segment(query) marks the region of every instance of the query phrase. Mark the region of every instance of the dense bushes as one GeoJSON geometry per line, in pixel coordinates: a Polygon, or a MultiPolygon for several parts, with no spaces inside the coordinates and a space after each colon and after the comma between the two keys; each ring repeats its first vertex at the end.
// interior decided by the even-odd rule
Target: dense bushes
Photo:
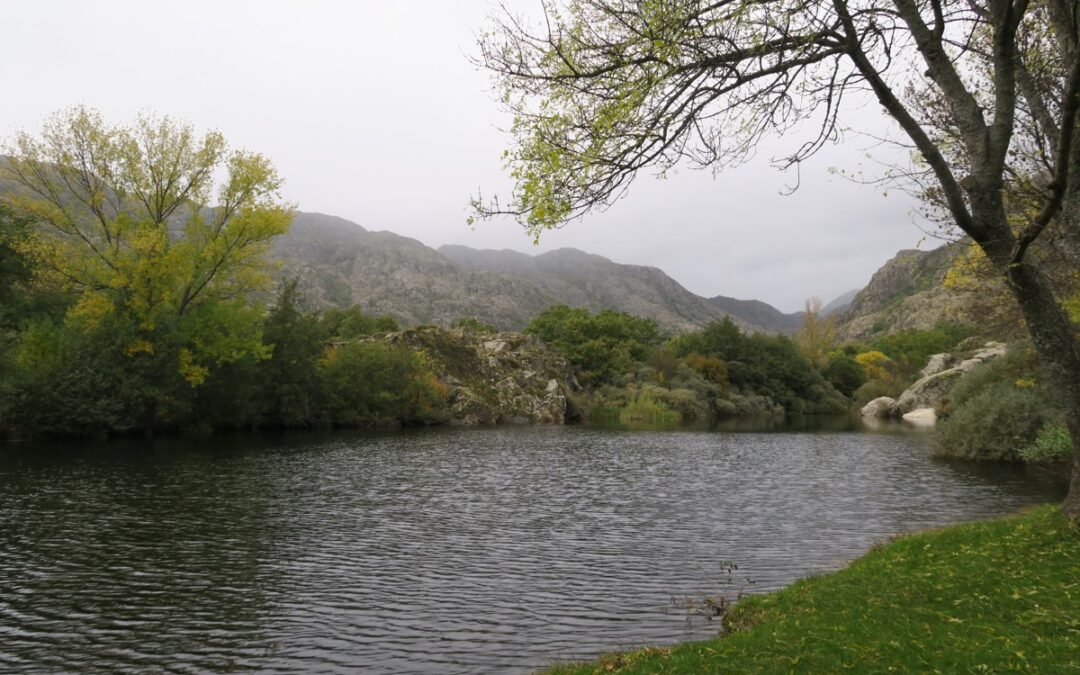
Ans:
{"type": "Polygon", "coordinates": [[[903,331],[876,339],[870,344],[871,349],[879,351],[900,365],[904,370],[917,371],[923,367],[931,355],[948,352],[954,349],[958,343],[971,335],[970,329],[953,324],[940,324],[931,329],[903,331]]]}
{"type": "Polygon", "coordinates": [[[768,397],[791,413],[845,412],[849,402],[809,364],[791,340],[783,336],[759,334],[744,334],[729,318],[721,322],[714,322],[701,331],[685,334],[672,340],[672,349],[678,356],[687,357],[697,354],[722,360],[726,365],[727,379],[733,394],[754,394],[768,397]]]}
{"type": "Polygon", "coordinates": [[[1012,382],[996,382],[980,390],[958,406],[939,430],[939,455],[970,459],[1019,460],[1019,450],[1033,443],[1041,428],[1050,420],[1043,397],[1034,389],[1019,388],[1012,382]]]}
{"type": "Polygon", "coordinates": [[[831,355],[827,366],[821,374],[830,382],[836,390],[850,398],[854,395],[854,392],[867,382],[867,375],[865,370],[853,357],[841,353],[831,355]]]}
{"type": "MultiPolygon", "coordinates": [[[[580,380],[588,389],[579,403],[589,418],[618,419],[618,412],[629,410],[674,412],[684,421],[699,421],[737,415],[838,412],[847,411],[848,400],[811,366],[788,337],[743,333],[732,321],[714,322],[702,330],[681,335],[661,344],[662,337],[654,322],[609,310],[592,315],[586,310],[559,306],[548,309],[532,322],[527,330],[552,345],[576,367],[580,380]]],[[[841,373],[844,365],[837,366],[837,381],[857,376],[857,371],[841,373]]],[[[643,413],[627,413],[624,418],[648,417],[643,413]]]]}
{"type": "Polygon", "coordinates": [[[535,318],[526,329],[559,351],[577,370],[584,384],[595,385],[608,384],[634,369],[635,365],[646,360],[664,339],[655,321],[609,310],[592,314],[584,308],[571,308],[564,305],[549,307],[535,318]]]}
{"type": "MultiPolygon", "coordinates": [[[[161,324],[150,330],[125,320],[124,315],[109,315],[93,325],[45,315],[28,316],[6,351],[7,373],[0,394],[0,434],[35,435],[108,435],[132,432],[189,431],[244,427],[376,426],[406,423],[428,423],[442,420],[445,391],[426,369],[419,356],[408,349],[364,340],[365,335],[397,326],[391,319],[370,317],[355,309],[306,314],[300,307],[295,282],[284,285],[276,302],[262,318],[256,313],[249,322],[232,322],[254,332],[262,347],[211,363],[185,362],[184,341],[173,325],[161,324]]],[[[234,311],[256,312],[254,305],[234,311]]],[[[227,346],[229,335],[219,337],[227,346]]]]}
{"type": "Polygon", "coordinates": [[[978,367],[963,377],[952,390],[944,408],[948,416],[938,429],[938,455],[971,459],[1046,461],[1055,454],[1060,440],[1053,429],[1063,429],[1063,415],[1059,404],[1039,368],[1032,349],[1028,346],[1014,345],[1006,355],[978,367]]]}

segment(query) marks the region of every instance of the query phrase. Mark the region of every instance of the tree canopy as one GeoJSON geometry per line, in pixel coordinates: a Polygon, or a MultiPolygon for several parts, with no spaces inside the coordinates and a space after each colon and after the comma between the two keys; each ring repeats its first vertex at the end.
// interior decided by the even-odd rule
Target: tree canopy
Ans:
{"type": "Polygon", "coordinates": [[[229,149],[219,132],[197,135],[190,124],[144,113],[128,126],[110,125],[94,110],[79,106],[59,112],[47,121],[39,134],[21,133],[16,136],[3,175],[10,187],[4,198],[11,210],[34,227],[20,243],[20,253],[32,262],[41,281],[72,293],[75,301],[67,316],[90,331],[110,318],[128,321],[137,328],[126,347],[131,354],[173,348],[176,364],[190,383],[199,384],[205,377],[209,363],[232,360],[261,349],[251,313],[243,310],[248,294],[270,284],[269,267],[265,256],[271,239],[287,230],[292,210],[278,195],[282,181],[268,159],[256,153],[229,149]]]}

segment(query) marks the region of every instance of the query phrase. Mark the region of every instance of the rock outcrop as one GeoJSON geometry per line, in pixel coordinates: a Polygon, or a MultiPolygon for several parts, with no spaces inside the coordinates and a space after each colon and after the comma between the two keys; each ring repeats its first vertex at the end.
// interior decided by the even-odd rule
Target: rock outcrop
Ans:
{"type": "MultiPolygon", "coordinates": [[[[950,354],[938,354],[931,356],[922,372],[923,376],[905,390],[892,406],[890,415],[917,424],[933,424],[936,414],[930,414],[939,409],[957,382],[975,367],[1004,355],[1008,349],[1005,344],[998,342],[988,342],[976,350],[968,358],[961,360],[950,354]],[[954,363],[958,365],[946,367],[954,363]]],[[[863,408],[863,416],[883,416],[879,410],[887,405],[888,399],[876,399],[863,408]],[[876,404],[873,415],[867,414],[867,409],[876,404]]]]}
{"type": "Polygon", "coordinates": [[[427,365],[448,390],[448,423],[458,425],[564,423],[567,415],[567,395],[578,387],[571,365],[551,348],[535,337],[517,333],[487,334],[470,330],[422,326],[391,334],[379,339],[407,346],[419,352],[427,365]]]}
{"type": "Polygon", "coordinates": [[[866,404],[860,411],[860,415],[864,417],[881,418],[892,417],[896,404],[896,400],[890,397],[879,397],[866,404]]]}
{"type": "Polygon", "coordinates": [[[932,408],[919,408],[901,416],[904,421],[917,426],[934,426],[936,423],[936,411],[932,408]]]}
{"type": "Polygon", "coordinates": [[[921,377],[928,377],[937,374],[946,370],[954,365],[956,361],[955,357],[951,354],[947,353],[942,353],[930,356],[927,364],[921,372],[921,377]]]}
{"type": "Polygon", "coordinates": [[[867,286],[858,292],[847,309],[838,317],[841,323],[839,330],[841,339],[865,339],[872,335],[881,334],[910,329],[929,329],[942,322],[967,323],[965,312],[970,299],[958,295],[943,287],[943,280],[954,259],[964,250],[962,245],[951,244],[930,251],[904,250],[899,252],[876,272],[867,286]]]}
{"type": "Polygon", "coordinates": [[[901,416],[920,408],[928,408],[933,409],[938,407],[956,383],[968,371],[958,368],[952,368],[920,379],[905,390],[897,400],[895,408],[897,414],[901,416]]]}

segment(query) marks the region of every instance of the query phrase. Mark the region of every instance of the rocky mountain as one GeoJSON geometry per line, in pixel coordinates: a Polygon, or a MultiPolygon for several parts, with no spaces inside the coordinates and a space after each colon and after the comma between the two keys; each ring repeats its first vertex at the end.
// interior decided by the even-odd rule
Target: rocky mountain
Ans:
{"type": "MultiPolygon", "coordinates": [[[[296,212],[290,233],[275,241],[271,254],[281,263],[281,276],[298,276],[306,296],[318,306],[358,305],[367,313],[392,315],[405,324],[448,324],[459,318],[470,317],[503,329],[520,329],[547,307],[557,304],[586,307],[594,311],[607,308],[655,319],[665,329],[676,332],[695,329],[729,314],[687,290],[657,268],[621,264],[573,249],[562,249],[534,256],[512,251],[477,250],[462,246],[446,246],[437,251],[415,240],[388,232],[372,232],[342,218],[314,213],[296,212]]],[[[735,321],[749,330],[765,329],[735,314],[735,321]]]]}
{"type": "Polygon", "coordinates": [[[855,295],[847,309],[837,315],[840,321],[840,338],[845,339],[862,339],[874,335],[910,329],[927,329],[944,322],[972,323],[972,309],[977,305],[977,298],[945,286],[944,281],[949,269],[965,249],[965,244],[953,243],[929,251],[915,250],[902,250],[880,268],[873,276],[867,286],[855,295]]]}
{"type": "Polygon", "coordinates": [[[676,331],[688,330],[731,315],[739,323],[750,329],[765,328],[737,314],[720,310],[703,298],[688,291],[657,268],[616,263],[603,257],[568,248],[564,248],[534,256],[513,251],[477,250],[462,246],[442,246],[438,251],[460,265],[475,271],[514,275],[528,280],[560,303],[592,310],[613,309],[655,319],[663,326],[676,331]]]}

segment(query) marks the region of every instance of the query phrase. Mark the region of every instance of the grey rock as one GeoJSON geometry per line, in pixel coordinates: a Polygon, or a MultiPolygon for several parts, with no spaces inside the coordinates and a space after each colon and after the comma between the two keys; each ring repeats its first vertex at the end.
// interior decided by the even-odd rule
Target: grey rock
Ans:
{"type": "Polygon", "coordinates": [[[939,373],[953,366],[956,360],[953,354],[945,353],[931,355],[926,365],[921,372],[921,376],[925,377],[939,373]]]}
{"type": "Polygon", "coordinates": [[[1007,346],[999,342],[988,342],[979,349],[971,357],[960,362],[956,367],[968,372],[978,366],[1005,355],[1007,352],[1007,346]]]}
{"type": "Polygon", "coordinates": [[[453,425],[468,426],[495,424],[527,424],[536,423],[559,424],[565,422],[567,403],[566,393],[574,388],[572,368],[560,355],[537,338],[517,333],[499,333],[495,338],[465,329],[442,329],[431,325],[403,330],[377,339],[407,346],[423,354],[425,361],[448,390],[448,422],[453,425]]]}
{"type": "Polygon", "coordinates": [[[896,410],[902,416],[920,408],[937,408],[948,394],[959,379],[967,372],[960,367],[956,367],[919,379],[901,394],[896,404],[896,410]]]}
{"type": "Polygon", "coordinates": [[[860,411],[860,415],[864,417],[881,418],[892,417],[896,404],[896,400],[890,397],[879,397],[867,403],[860,411]]]}
{"type": "Polygon", "coordinates": [[[918,408],[903,415],[902,419],[907,422],[916,426],[935,426],[937,417],[934,408],[918,408]]]}

